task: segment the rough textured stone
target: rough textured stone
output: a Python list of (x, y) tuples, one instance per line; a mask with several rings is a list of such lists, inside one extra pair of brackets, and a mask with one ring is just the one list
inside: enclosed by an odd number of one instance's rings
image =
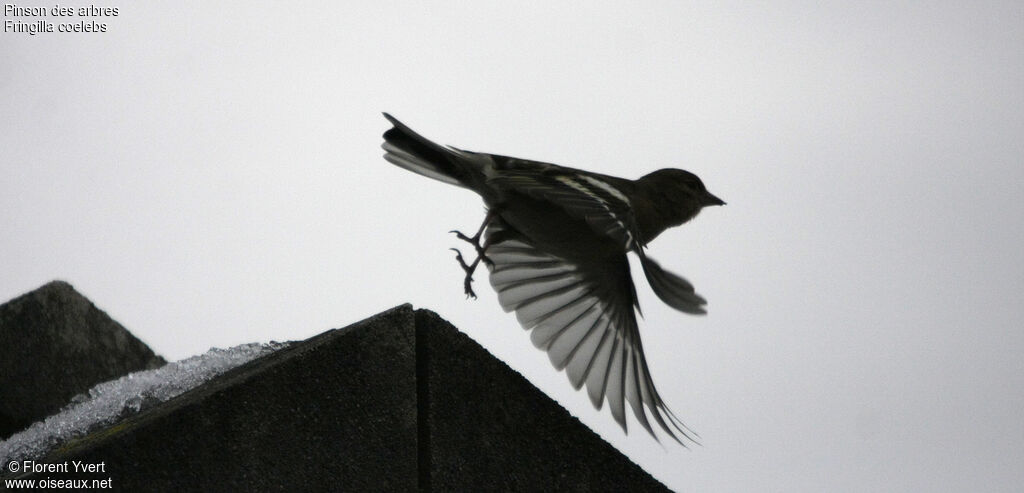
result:
[(65, 282), (54, 281), (0, 306), (0, 439), (6, 438), (36, 421), (56, 412), (74, 396), (101, 382), (135, 371), (160, 367), (165, 361)]
[(50, 477), (97, 479), (111, 478), (114, 489), (125, 491), (405, 491), (416, 489), (417, 474), (414, 318), (411, 307), (406, 304), (340, 330), (332, 330), (236, 368), (183, 395), (66, 446), (41, 462), (56, 463), (75, 460), (105, 464), (104, 474), (35, 474), (26, 478)]
[(105, 465), (102, 474), (23, 474), (19, 479), (110, 479), (114, 489), (126, 491), (427, 491), (665, 491), (664, 487), (518, 374), (433, 312), (403, 305), (343, 329), (333, 330), (245, 364), (181, 396), (65, 446), (39, 463), (58, 464), (75, 460)]

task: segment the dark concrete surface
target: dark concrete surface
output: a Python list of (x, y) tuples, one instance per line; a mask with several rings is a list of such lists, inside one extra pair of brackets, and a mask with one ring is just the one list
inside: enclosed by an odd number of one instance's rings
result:
[[(412, 308), (405, 304), (340, 330), (332, 330), (240, 366), (183, 395), (66, 446), (40, 462), (58, 464), (75, 460), (93, 464), (104, 463), (105, 472), (96, 474), (47, 474), (59, 478), (110, 479), (115, 491), (415, 491), (417, 481), (414, 325)], [(41, 473), (21, 477), (43, 478)]]
[(428, 427), (429, 445), (429, 487), (438, 491), (668, 491), (665, 487), (519, 374), (435, 313), (428, 310), (416, 310), (420, 372), (421, 412), (420, 427)]
[(139, 370), (157, 368), (167, 362), (64, 281), (53, 281), (35, 290), (0, 305), (0, 441), (53, 413), (69, 402), (71, 398), (99, 383)]
[(664, 487), (522, 377), (435, 313), (403, 305), (342, 329), (332, 330), (243, 365), (183, 395), (67, 445), (39, 462), (57, 464), (77, 460), (87, 464), (103, 464), (104, 472), (89, 474), (28, 474), (21, 479), (107, 479), (120, 491), (666, 491)]

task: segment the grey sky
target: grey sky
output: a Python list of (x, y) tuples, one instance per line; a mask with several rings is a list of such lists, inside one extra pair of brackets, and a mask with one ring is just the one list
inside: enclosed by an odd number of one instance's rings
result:
[[(431, 7), (412, 2), (370, 4), (239, 2), (148, 2), (121, 4), (106, 33), (48, 34), (0, 33), (0, 142), (4, 167), (0, 185), (0, 298), (8, 299), (57, 277), (68, 281), (166, 357), (175, 359), (242, 342), (304, 338), (406, 301), (437, 311), (524, 375), (669, 486), (686, 491), (1018, 491), (1024, 482), (1024, 366), (1022, 237), (1024, 220), (1024, 5), (1019, 2), (799, 2), (764, 4), (605, 3), (591, 7), (493, 2)], [(429, 138), (464, 148), (548, 161), (633, 178), (662, 167), (688, 168), (729, 204), (661, 236), (651, 246), (651, 255), (692, 281), (709, 301), (709, 316), (697, 318), (671, 311), (641, 285), (642, 331), (655, 381), (672, 410), (703, 436), (703, 448), (660, 447), (643, 433), (622, 434), (607, 411), (595, 412), (501, 308), (480, 274), (477, 301), (464, 301), (449, 228), (473, 229), (483, 217), (482, 202), (470, 193), (396, 168), (381, 159), (380, 135), (388, 126), (379, 112), (387, 110)]]

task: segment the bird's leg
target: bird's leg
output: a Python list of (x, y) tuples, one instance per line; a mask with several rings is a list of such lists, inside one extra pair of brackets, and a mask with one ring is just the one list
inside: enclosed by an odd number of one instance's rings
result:
[(474, 246), (477, 253), (478, 259), (482, 259), (489, 265), (493, 266), (493, 262), (485, 255), (486, 246), (481, 244), (480, 239), (486, 227), (489, 223), (497, 214), (494, 210), (490, 210), (475, 234), (470, 238), (460, 231), (456, 230), (449, 231), (450, 233), (454, 233), (459, 239), (467, 242)]
[(459, 239), (468, 242), (475, 248), (477, 255), (476, 259), (472, 263), (467, 264), (458, 249), (452, 248), (450, 249), (456, 252), (456, 259), (466, 274), (464, 281), (464, 290), (467, 296), (475, 299), (476, 295), (471, 288), (472, 276), (481, 259), (488, 265), (493, 266), (493, 262), (486, 256), (486, 245), (481, 244), (480, 239), (486, 227), (490, 222), (498, 213), (496, 209), (492, 208), (488, 212), (484, 220), (477, 231), (474, 236), (470, 237), (457, 230), (450, 231), (450, 233), (454, 233)]
[(470, 298), (476, 299), (477, 297), (471, 286), (473, 280), (472, 275), (480, 261), (481, 257), (478, 256), (471, 264), (467, 264), (462, 256), (461, 252), (455, 248), (449, 248), (456, 252), (456, 259), (466, 274), (464, 281), (464, 291), (467, 297)]

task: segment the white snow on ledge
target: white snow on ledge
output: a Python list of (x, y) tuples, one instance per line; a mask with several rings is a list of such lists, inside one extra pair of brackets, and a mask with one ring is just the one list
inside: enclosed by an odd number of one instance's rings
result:
[(287, 343), (271, 342), (267, 344), (256, 343), (244, 344), (228, 349), (213, 348), (204, 354), (169, 363), (160, 368), (132, 373), (116, 379), (98, 384), (85, 393), (77, 396), (59, 412), (0, 442), (0, 468), (12, 461), (40, 458), (73, 438), (80, 437), (184, 393), (239, 365), (287, 346)]

